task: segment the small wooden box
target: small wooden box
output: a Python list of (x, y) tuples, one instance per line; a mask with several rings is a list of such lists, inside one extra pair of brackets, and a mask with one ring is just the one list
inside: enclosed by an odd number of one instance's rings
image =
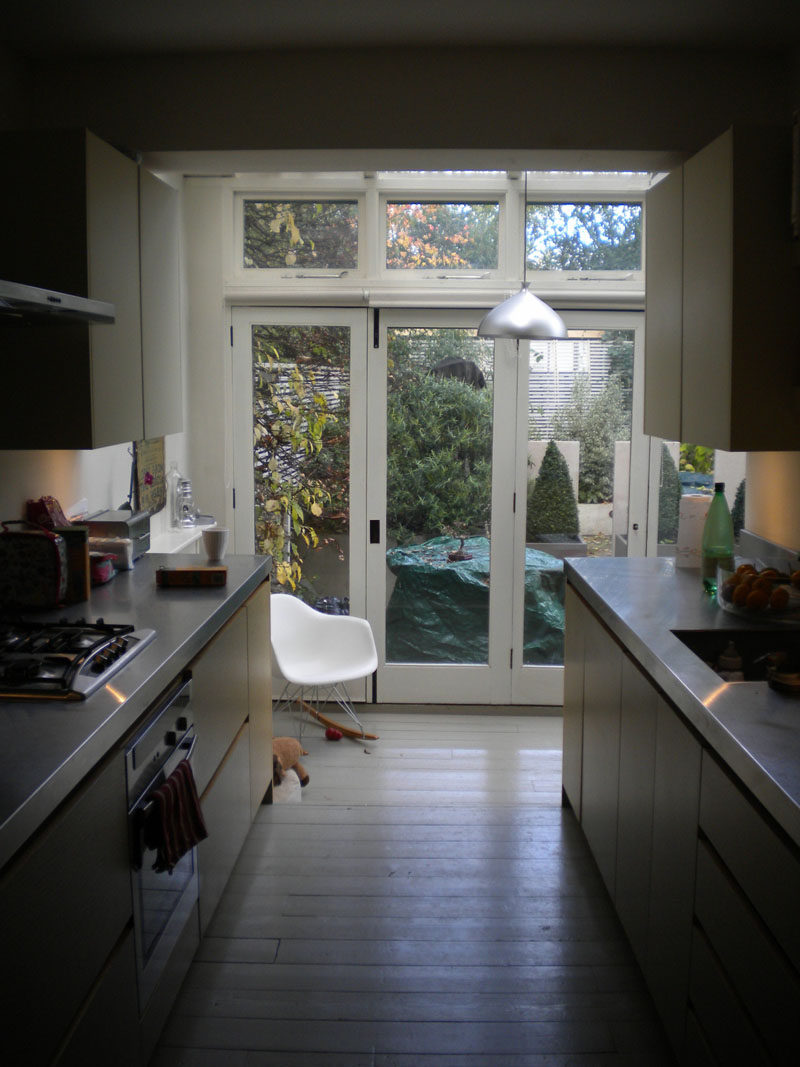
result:
[(227, 567), (223, 565), (211, 566), (186, 566), (173, 568), (159, 567), (156, 571), (156, 582), (158, 587), (179, 587), (183, 588), (206, 587), (221, 587), (225, 585), (227, 580)]

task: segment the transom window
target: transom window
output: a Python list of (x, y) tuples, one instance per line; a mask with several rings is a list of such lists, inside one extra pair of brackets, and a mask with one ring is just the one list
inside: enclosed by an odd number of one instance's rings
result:
[(500, 202), (402, 202), (390, 200), (386, 204), (386, 269), (498, 269)]
[(243, 264), (245, 269), (270, 269), (291, 267), (325, 269), (355, 269), (358, 265), (358, 236), (359, 214), (357, 200), (303, 200), (244, 199), (243, 204)]
[(526, 248), (528, 269), (536, 271), (640, 271), (642, 267), (642, 203), (590, 202), (577, 203), (535, 202), (528, 201), (526, 218)]
[(237, 190), (237, 178), (230, 179), (235, 205), (235, 239), (229, 288), (262, 286), (266, 301), (289, 295), (294, 285), (299, 294), (309, 292), (324, 279), (329, 297), (316, 290), (319, 299), (332, 301), (335, 290), (351, 293), (347, 301), (392, 302), (392, 287), (408, 295), (416, 287), (424, 304), (421, 286), (437, 294), (442, 306), (458, 306), (477, 298), (489, 306), (520, 284), (523, 264), (523, 231), (525, 236), (525, 264), (531, 287), (546, 299), (590, 292), (643, 302), (644, 195), (659, 176), (647, 174), (528, 173), (528, 202), (523, 206), (523, 174), (508, 172), (379, 172), (364, 174), (334, 173), (247, 176), (249, 190)]

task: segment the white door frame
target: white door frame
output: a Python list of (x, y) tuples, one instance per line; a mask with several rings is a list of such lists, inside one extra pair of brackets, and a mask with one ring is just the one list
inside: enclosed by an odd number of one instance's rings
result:
[[(233, 428), (233, 467), (236, 496), (233, 525), (234, 552), (252, 554), (254, 550), (254, 489), (252, 401), (252, 325), (325, 326), (347, 326), (350, 330), (350, 457), (349, 560), (348, 593), (352, 613), (363, 617), (366, 613), (366, 510), (366, 452), (367, 438), (366, 415), (367, 380), (366, 369), (367, 335), (367, 312), (361, 309), (313, 308), (233, 307), (231, 311), (232, 339), (232, 407), (230, 423)], [(346, 686), (352, 700), (371, 699), (371, 679), (364, 679)]]

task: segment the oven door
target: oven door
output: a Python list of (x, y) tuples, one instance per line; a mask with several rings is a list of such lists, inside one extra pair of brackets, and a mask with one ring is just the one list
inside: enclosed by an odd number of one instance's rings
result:
[[(183, 759), (193, 759), (196, 736), (190, 713), (190, 680), (185, 680), (158, 709), (126, 753), (129, 778), (129, 831), (131, 846), (131, 877), (140, 1015), (144, 1013), (147, 1004), (193, 911), (198, 898), (197, 849), (192, 849), (180, 859), (170, 872), (154, 870), (156, 850), (147, 846), (144, 829), (150, 806), (149, 794), (169, 776)], [(133, 799), (130, 790), (131, 779), (136, 783)]]

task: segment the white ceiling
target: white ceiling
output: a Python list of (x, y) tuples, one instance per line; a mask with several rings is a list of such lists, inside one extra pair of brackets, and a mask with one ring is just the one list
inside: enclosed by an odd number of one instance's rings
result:
[(797, 47), (800, 40), (800, 0), (16, 0), (3, 11), (1, 41), (11, 50), (30, 57), (46, 54), (172, 53), (314, 46), (469, 45), (619, 45), (728, 47), (732, 46)]

